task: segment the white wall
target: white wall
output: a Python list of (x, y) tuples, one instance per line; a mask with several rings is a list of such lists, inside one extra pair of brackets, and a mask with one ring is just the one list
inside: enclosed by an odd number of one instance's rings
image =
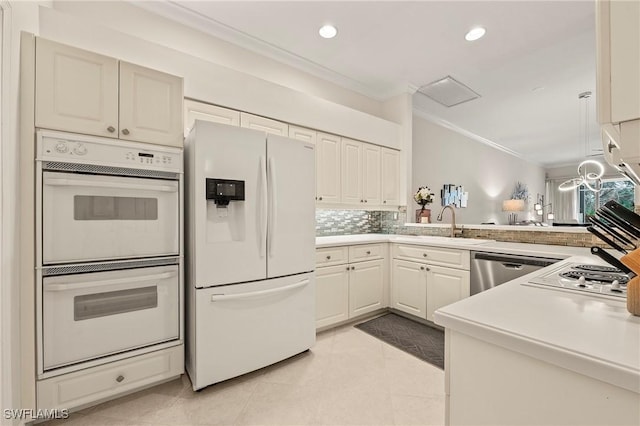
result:
[[(507, 213), (502, 212), (502, 200), (509, 199), (515, 185), (519, 181), (527, 185), (530, 197), (529, 211), (520, 213), (518, 219), (534, 219), (533, 206), (537, 193), (544, 194), (545, 170), (541, 167), (486, 145), (414, 115), (413, 120), (412, 193), (420, 186), (429, 186), (435, 194), (435, 200), (431, 207), (433, 221), (441, 208), (440, 191), (444, 184), (463, 185), (469, 194), (468, 208), (457, 209), (456, 218), (457, 223), (476, 224), (486, 222), (507, 223)], [(414, 216), (410, 212), (420, 207), (410, 198), (408, 220)], [(444, 222), (450, 222), (449, 213), (445, 213)]]

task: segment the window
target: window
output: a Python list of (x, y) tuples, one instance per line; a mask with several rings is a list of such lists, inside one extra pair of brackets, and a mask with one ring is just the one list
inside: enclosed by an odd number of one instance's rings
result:
[(601, 185), (601, 191), (596, 193), (587, 189), (583, 186), (578, 187), (579, 209), (579, 216), (580, 222), (586, 222), (588, 217), (593, 216), (596, 210), (610, 200), (614, 200), (628, 209), (634, 211), (634, 184), (630, 181), (624, 178), (604, 179)]

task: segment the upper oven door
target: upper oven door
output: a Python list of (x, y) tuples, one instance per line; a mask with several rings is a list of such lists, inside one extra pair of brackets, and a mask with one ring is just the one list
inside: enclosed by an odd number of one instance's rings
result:
[(42, 189), (42, 246), (43, 264), (49, 264), (143, 257), (179, 254), (179, 181), (170, 180), (44, 171)]

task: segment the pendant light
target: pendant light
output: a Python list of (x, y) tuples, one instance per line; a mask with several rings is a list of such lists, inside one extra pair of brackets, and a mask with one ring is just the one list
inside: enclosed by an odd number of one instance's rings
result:
[[(578, 176), (563, 182), (557, 188), (562, 191), (567, 191), (575, 189), (582, 185), (594, 192), (599, 192), (601, 188), (600, 181), (605, 171), (604, 167), (599, 161), (592, 159), (586, 159), (579, 164), (577, 170)], [(588, 157), (589, 139), (589, 107), (588, 103), (592, 93), (591, 91), (585, 91), (578, 95), (579, 100), (584, 100), (585, 110), (584, 133), (585, 133), (584, 144), (585, 149), (584, 156)]]

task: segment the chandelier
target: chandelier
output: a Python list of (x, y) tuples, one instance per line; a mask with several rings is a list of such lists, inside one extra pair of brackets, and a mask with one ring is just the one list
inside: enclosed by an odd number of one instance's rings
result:
[[(579, 164), (577, 170), (578, 176), (563, 182), (557, 188), (562, 191), (569, 191), (584, 185), (584, 187), (593, 192), (599, 192), (601, 189), (600, 180), (604, 174), (605, 168), (599, 161), (592, 159), (586, 159)], [(584, 135), (585, 134), (584, 142), (585, 150), (585, 157), (588, 153), (589, 141), (589, 113), (588, 102), (592, 92), (586, 90), (578, 95), (579, 100), (584, 100), (585, 108)]]

